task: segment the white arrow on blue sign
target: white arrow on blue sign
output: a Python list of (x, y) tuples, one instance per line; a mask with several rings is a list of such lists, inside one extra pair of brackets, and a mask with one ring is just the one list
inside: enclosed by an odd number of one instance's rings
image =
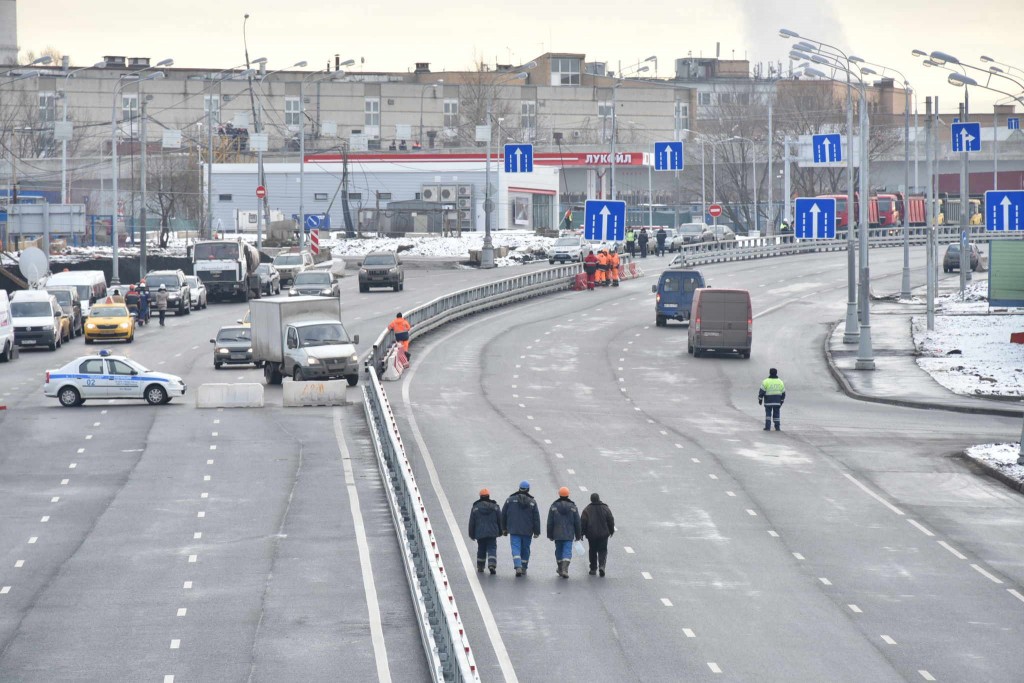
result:
[(1011, 231), (1024, 230), (1024, 191), (987, 191), (985, 195), (986, 219), (986, 231)]
[(625, 236), (626, 206), (625, 201), (599, 200), (586, 200), (585, 205), (584, 232), (585, 239), (592, 241), (623, 241)]
[(312, 229), (330, 229), (330, 218), (329, 214), (304, 214), (304, 230), (307, 232)]
[(532, 144), (506, 144), (504, 147), (504, 169), (506, 173), (527, 173), (533, 171), (533, 163), (534, 157)]
[(815, 163), (823, 163), (840, 162), (843, 160), (840, 134), (823, 134), (812, 136), (813, 150), (813, 159)]
[(677, 171), (684, 170), (683, 141), (671, 141), (667, 142), (654, 142), (654, 170), (659, 171)]
[(836, 200), (832, 198), (796, 198), (795, 203), (795, 225), (794, 234), (797, 239), (834, 239), (836, 234)]
[(955, 123), (951, 125), (952, 145), (952, 152), (975, 152), (981, 150), (981, 138), (980, 123), (976, 122), (965, 122), (963, 123)]
[(1010, 130), (1020, 130), (1020, 117), (1008, 117), (1007, 122), (1007, 128)]

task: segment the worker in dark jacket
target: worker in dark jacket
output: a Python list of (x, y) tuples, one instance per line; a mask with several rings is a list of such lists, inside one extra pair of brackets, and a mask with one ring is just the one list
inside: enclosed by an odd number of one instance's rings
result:
[(589, 551), (589, 573), (592, 577), (599, 570), (601, 578), (605, 576), (607, 556), (608, 540), (615, 532), (614, 518), (610, 508), (600, 499), (599, 494), (595, 492), (590, 495), (591, 502), (584, 510), (581, 517), (582, 534), (588, 539)]
[(569, 578), (568, 570), (572, 555), (572, 545), (575, 540), (582, 540), (581, 521), (577, 506), (569, 497), (569, 489), (562, 486), (559, 490), (559, 498), (550, 505), (547, 520), (547, 538), (555, 542), (555, 551), (558, 575), (565, 579)]
[(484, 570), (485, 560), (491, 575), (496, 574), (496, 538), (502, 534), (501, 519), (501, 511), (499, 505), (491, 499), (487, 488), (482, 488), (479, 493), (479, 498), (472, 506), (469, 522), (469, 537), (477, 542), (477, 571), (481, 574)]
[(638, 245), (640, 249), (640, 255), (642, 259), (647, 257), (649, 239), (649, 235), (646, 227), (642, 228), (637, 240)]
[(667, 237), (667, 233), (664, 227), (659, 227), (655, 234), (656, 244), (656, 255), (664, 257)]
[(587, 279), (587, 289), (593, 291), (595, 288), (595, 283), (598, 266), (598, 259), (595, 255), (592, 249), (591, 249), (583, 261), (583, 266)]
[(539, 511), (535, 499), (529, 492), (530, 486), (529, 482), (524, 480), (520, 483), (519, 490), (508, 497), (501, 511), (502, 534), (510, 536), (510, 543), (516, 575), (520, 577), (526, 574), (530, 557), (531, 539), (539, 537), (541, 528)]
[(758, 402), (764, 405), (765, 411), (765, 418), (764, 431), (770, 431), (773, 420), (776, 431), (781, 431), (780, 420), (780, 411), (786, 396), (784, 382), (778, 377), (777, 368), (770, 368), (768, 377), (762, 383), (758, 395)]

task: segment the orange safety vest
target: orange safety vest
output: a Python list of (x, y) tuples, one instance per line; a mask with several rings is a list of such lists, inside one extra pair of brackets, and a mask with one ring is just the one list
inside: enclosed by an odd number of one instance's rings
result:
[(407, 341), (409, 338), (409, 332), (411, 329), (411, 324), (404, 318), (396, 318), (388, 325), (388, 329), (394, 332), (397, 341)]
[(602, 252), (597, 255), (598, 263), (598, 268), (601, 270), (607, 270), (609, 265), (609, 258), (606, 253)]

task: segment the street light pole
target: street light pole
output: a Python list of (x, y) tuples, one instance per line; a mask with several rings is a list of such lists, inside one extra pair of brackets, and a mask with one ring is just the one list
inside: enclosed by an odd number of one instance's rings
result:
[(443, 84), (443, 79), (439, 79), (436, 83), (430, 84), (425, 86), (421, 89), (419, 127), (419, 142), (422, 150), (423, 146), (424, 128), (423, 119), (424, 107), (423, 103), (425, 92), (429, 89), (433, 88), (435, 93), (439, 85)]
[(752, 155), (752, 181), (753, 203), (753, 221), (754, 229), (758, 230), (758, 223), (757, 219), (758, 211), (757, 190), (756, 169), (756, 144), (752, 139), (734, 135), (731, 139), (750, 142)]
[[(64, 78), (64, 87), (62, 93), (63, 106), (62, 123), (67, 124), (68, 104), (68, 79), (76, 73), (87, 70), (91, 68), (103, 68), (106, 62), (99, 62), (90, 67), (84, 67), (70, 71)], [(68, 139), (63, 139), (62, 144), (61, 188), (61, 204), (66, 204), (68, 192), (67, 167)]]
[[(305, 155), (305, 129), (304, 84), (311, 76), (320, 76), (310, 82), (318, 82), (345, 74), (339, 70), (334, 72), (311, 74), (301, 79), (299, 86), (299, 141), (300, 153), (299, 198), (300, 244), (306, 244), (306, 231), (304, 209), (304, 177)], [(345, 66), (353, 64), (353, 60), (346, 60)]]

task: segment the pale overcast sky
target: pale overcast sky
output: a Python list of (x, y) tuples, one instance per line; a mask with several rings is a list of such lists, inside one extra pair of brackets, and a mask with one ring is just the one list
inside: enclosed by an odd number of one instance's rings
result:
[[(280, 69), (305, 59), (310, 69), (323, 68), (336, 54), (357, 60), (356, 71), (407, 71), (418, 61), (430, 62), (432, 70), (470, 68), (476, 58), (491, 63), (523, 63), (547, 51), (585, 53), (588, 61), (606, 61), (611, 69), (631, 66), (652, 55), (658, 57), (658, 76), (672, 76), (676, 57), (715, 55), (716, 43), (721, 43), (721, 58), (749, 58), (752, 63), (782, 60), (786, 69), (791, 42), (777, 36), (781, 26), (836, 45), (851, 54), (901, 70), (916, 88), (923, 113), (925, 95), (939, 95), (943, 111), (953, 110), (963, 93), (946, 82), (947, 72), (924, 67), (910, 52), (913, 48), (944, 51), (979, 66), (982, 53), (1024, 69), (1021, 29), (1024, 24), (1024, 0), (720, 0), (716, 2), (573, 0), (523, 0), (499, 5), (467, 0), (366, 2), (358, 3), (282, 2), (278, 0), (179, 0), (169, 3), (92, 0), (18, 0), (18, 41), (22, 50), (38, 51), (51, 46), (70, 56), (75, 65), (89, 65), (107, 55), (173, 57), (177, 66), (223, 69), (244, 63), (243, 16), (249, 12), (247, 31), (250, 58), (268, 57), (268, 69)], [(972, 88), (971, 111), (989, 110), (999, 96)]]

